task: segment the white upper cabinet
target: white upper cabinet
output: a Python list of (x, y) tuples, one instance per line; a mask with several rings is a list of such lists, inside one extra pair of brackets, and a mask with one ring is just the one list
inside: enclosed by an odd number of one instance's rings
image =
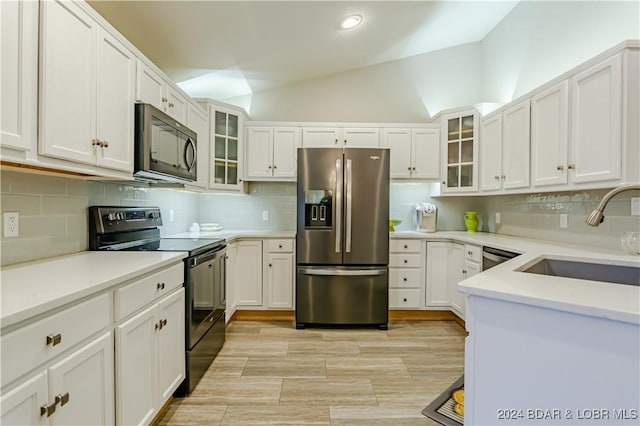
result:
[(378, 148), (380, 145), (380, 131), (378, 128), (356, 127), (303, 127), (302, 132), (302, 146), (306, 148), (320, 147), (325, 148), (330, 147), (353, 147)]
[(525, 188), (529, 186), (530, 112), (530, 102), (528, 99), (503, 111), (482, 119), (481, 130), (480, 157), (479, 166), (480, 172), (480, 190), (485, 191), (506, 190), (520, 188)]
[(42, 2), (40, 73), (40, 153), (44, 155), (128, 172), (132, 172), (133, 134), (133, 93), (134, 59), (132, 53), (110, 36), (84, 11), (76, 3), (56, 1)]
[(382, 132), (382, 147), (390, 148), (390, 178), (395, 179), (439, 179), (440, 154), (440, 134), (439, 129), (419, 129), (385, 128)]
[(210, 139), (210, 153), (209, 186), (213, 189), (243, 191), (243, 148), (244, 116), (242, 112), (230, 108), (226, 108), (210, 103), (206, 103), (209, 113)]
[(503, 128), (502, 155), (503, 186), (505, 189), (528, 188), (530, 183), (529, 175), (530, 153), (530, 101), (526, 100), (504, 111), (502, 124)]
[(568, 132), (568, 81), (564, 81), (547, 89), (531, 98), (531, 177), (533, 187), (539, 187), (553, 185), (564, 185), (568, 183), (567, 176)]
[(442, 178), (442, 193), (475, 192), (478, 188), (478, 167), (477, 163), (478, 151), (478, 114), (476, 110), (470, 110), (442, 115), (441, 119), (443, 132), (442, 139), (442, 148), (443, 168), (441, 172)]
[[(0, 146), (17, 150), (18, 158), (26, 158), (25, 152), (35, 150), (37, 130), (37, 87), (38, 70), (37, 66), (38, 44), (38, 2), (32, 1), (1, 1), (0, 6), (0, 17), (1, 21), (0, 32), (0, 61), (1, 71), (0, 100), (1, 104), (0, 117)], [(3, 150), (2, 159), (7, 158)]]
[[(622, 53), (617, 55), (574, 76), (571, 80), (572, 103), (571, 110), (571, 136), (569, 168), (572, 172), (571, 180), (576, 183), (612, 180), (621, 178), (622, 112)], [(632, 119), (637, 121), (637, 116)]]
[(163, 111), (181, 123), (186, 123), (187, 107), (187, 100), (168, 82), (159, 74), (140, 60), (137, 61), (136, 82), (136, 101), (150, 104)]
[(207, 114), (200, 108), (188, 102), (187, 106), (186, 126), (197, 133), (197, 180), (189, 185), (207, 189), (209, 185), (209, 130)]
[(246, 144), (246, 180), (275, 180), (280, 181), (287, 180), (294, 181), (297, 173), (297, 148), (301, 146), (300, 129), (296, 127), (279, 127), (249, 126), (246, 133), (247, 137)]

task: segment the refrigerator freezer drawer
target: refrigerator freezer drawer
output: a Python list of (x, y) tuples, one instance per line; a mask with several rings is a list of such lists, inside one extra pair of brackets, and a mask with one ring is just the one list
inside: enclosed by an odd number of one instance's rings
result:
[(338, 268), (322, 267), (298, 267), (296, 286), (296, 324), (299, 329), (307, 325), (376, 325), (383, 329), (387, 329), (388, 319), (388, 267), (370, 268), (350, 268), (342, 267)]

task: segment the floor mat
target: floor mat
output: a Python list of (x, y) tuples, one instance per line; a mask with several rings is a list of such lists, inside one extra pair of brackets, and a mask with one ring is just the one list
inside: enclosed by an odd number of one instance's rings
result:
[(427, 406), (423, 409), (422, 414), (441, 424), (448, 426), (459, 426), (464, 424), (464, 418), (455, 412), (454, 409), (455, 402), (451, 397), (453, 391), (464, 387), (464, 375), (458, 379), (444, 392)]

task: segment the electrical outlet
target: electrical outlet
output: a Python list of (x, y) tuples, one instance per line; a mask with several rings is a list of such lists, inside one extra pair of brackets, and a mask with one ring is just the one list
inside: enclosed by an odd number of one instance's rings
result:
[(19, 212), (5, 212), (3, 217), (4, 221), (4, 238), (13, 237), (19, 237)]
[(560, 228), (567, 228), (568, 226), (568, 215), (566, 214), (560, 214)]
[(501, 220), (501, 217), (500, 212), (496, 212), (495, 215), (495, 222), (496, 224), (500, 224)]
[(171, 209), (169, 211), (169, 222), (174, 222), (175, 218), (174, 211), (175, 210)]
[(262, 217), (263, 221), (268, 221), (269, 219), (269, 211), (263, 211), (262, 213)]
[(640, 197), (631, 197), (631, 215), (634, 216), (640, 216)]

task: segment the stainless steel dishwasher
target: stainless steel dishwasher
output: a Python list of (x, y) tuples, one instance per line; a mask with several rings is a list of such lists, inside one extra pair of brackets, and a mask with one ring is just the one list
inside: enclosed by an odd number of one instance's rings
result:
[(520, 253), (517, 253), (494, 248), (485, 246), (483, 248), (483, 256), (482, 269), (483, 271), (491, 268), (520, 255)]

